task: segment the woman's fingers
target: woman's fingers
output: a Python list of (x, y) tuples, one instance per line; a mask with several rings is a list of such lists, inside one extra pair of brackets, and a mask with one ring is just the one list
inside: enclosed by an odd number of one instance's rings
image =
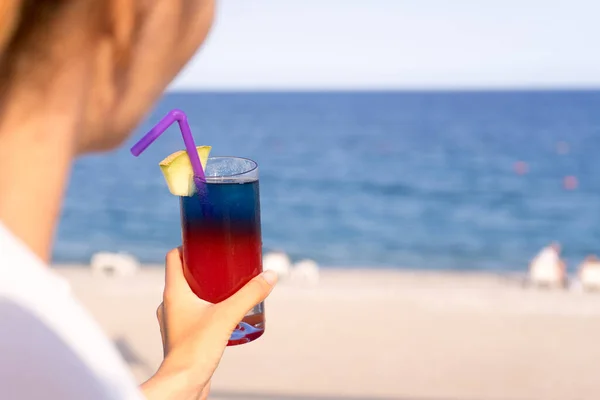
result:
[(167, 332), (164, 317), (164, 303), (161, 303), (158, 307), (156, 313), (160, 331), (163, 348), (163, 356), (166, 356), (167, 352)]
[(162, 328), (164, 320), (164, 307), (162, 302), (161, 302), (156, 311), (156, 313), (157, 319), (162, 330)]
[(211, 381), (209, 381), (205, 387), (203, 389), (200, 395), (199, 400), (207, 400), (210, 391)]
[[(166, 257), (165, 280), (165, 288), (163, 296), (164, 303), (157, 311), (157, 315), (161, 328), (161, 335), (163, 339), (163, 345), (166, 354), (169, 341), (167, 339), (168, 335), (175, 335), (170, 338), (175, 339), (181, 329), (172, 326), (173, 332), (167, 332), (167, 323), (166, 318), (173, 318), (172, 321), (178, 325), (185, 324), (192, 325), (201, 322), (196, 318), (202, 318), (202, 314), (212, 308), (211, 314), (218, 317), (218, 322), (210, 328), (223, 329), (233, 329), (253, 307), (262, 301), (269, 295), (277, 281), (277, 274), (272, 271), (266, 271), (251, 280), (236, 293), (221, 303), (214, 305), (200, 300), (191, 290), (184, 275), (184, 268), (182, 258), (182, 246), (168, 252)], [(171, 315), (175, 312), (179, 313), (185, 309), (185, 315)]]
[(265, 299), (269, 295), (277, 281), (277, 274), (273, 271), (268, 270), (259, 275), (251, 280), (237, 292), (229, 298), (218, 304), (229, 320), (228, 323), (233, 324), (239, 323), (243, 318), (252, 308)]

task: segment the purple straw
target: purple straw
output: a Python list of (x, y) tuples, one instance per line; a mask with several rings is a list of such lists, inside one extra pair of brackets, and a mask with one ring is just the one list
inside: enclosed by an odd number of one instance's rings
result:
[(130, 150), (133, 155), (137, 157), (144, 151), (171, 125), (176, 121), (178, 122), (182, 135), (186, 150), (190, 160), (194, 176), (194, 181), (197, 187), (201, 183), (206, 183), (205, 175), (187, 119), (186, 113), (178, 109), (173, 109), (134, 145)]

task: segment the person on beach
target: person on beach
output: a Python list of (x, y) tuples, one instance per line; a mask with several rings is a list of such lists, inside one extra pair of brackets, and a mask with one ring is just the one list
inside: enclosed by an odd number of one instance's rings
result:
[(214, 0), (7, 0), (0, 2), (0, 398), (13, 400), (28, 399), (207, 399), (211, 377), (219, 362), (231, 333), (247, 311), (267, 297), (276, 281), (276, 274), (267, 272), (257, 277), (224, 302), (214, 305), (201, 301), (190, 290), (183, 276), (180, 250), (175, 248), (166, 255), (166, 276), (163, 300), (157, 312), (165, 357), (156, 374), (138, 388), (127, 367), (114, 346), (70, 291), (68, 284), (47, 267), (65, 188), (74, 158), (85, 153), (112, 149), (122, 143), (207, 36), (214, 14)]
[(600, 290), (600, 259), (595, 255), (588, 255), (585, 259), (581, 264), (579, 268), (578, 275), (579, 282), (584, 289), (589, 290)]
[(529, 276), (531, 284), (538, 286), (556, 286), (563, 287), (567, 284), (566, 264), (561, 258), (561, 248), (560, 244), (556, 242), (552, 242), (551, 244), (543, 248), (534, 258), (531, 262), (529, 268)]

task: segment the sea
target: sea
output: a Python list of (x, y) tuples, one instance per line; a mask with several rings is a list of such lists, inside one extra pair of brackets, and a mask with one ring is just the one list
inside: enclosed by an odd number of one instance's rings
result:
[(75, 162), (52, 255), (54, 263), (87, 263), (96, 251), (129, 252), (145, 263), (161, 263), (167, 251), (181, 243), (178, 199), (170, 194), (157, 164), (167, 155), (184, 147), (178, 128), (174, 125), (140, 157), (132, 157), (128, 148), (173, 107), (186, 111), (197, 145), (212, 145), (212, 155), (232, 155), (250, 158), (259, 163), (264, 250), (285, 250), (293, 260), (311, 258), (324, 267), (432, 269), (436, 270), (523, 271), (532, 257), (550, 241), (559, 241), (571, 271), (587, 254), (600, 254), (600, 91), (446, 92), (210, 92), (167, 93), (123, 147), (113, 152), (83, 157)]

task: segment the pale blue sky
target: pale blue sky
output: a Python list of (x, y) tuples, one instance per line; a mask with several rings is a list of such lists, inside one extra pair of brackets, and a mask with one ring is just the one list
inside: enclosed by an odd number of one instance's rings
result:
[(174, 83), (173, 88), (246, 89), (441, 88), (513, 87), (600, 87), (600, 0), (220, 0), (216, 23), (206, 44)]

